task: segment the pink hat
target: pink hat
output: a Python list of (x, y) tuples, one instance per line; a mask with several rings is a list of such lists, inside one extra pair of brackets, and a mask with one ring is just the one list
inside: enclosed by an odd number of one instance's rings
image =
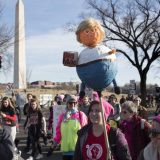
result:
[[(113, 114), (114, 113), (114, 109), (112, 105), (105, 100), (104, 99), (103, 97), (102, 99), (102, 103), (104, 108), (106, 119), (108, 119), (108, 116), (112, 113)], [(99, 103), (100, 100), (97, 92), (95, 91), (92, 93), (92, 97), (93, 101), (98, 101)]]
[(62, 94), (58, 96), (58, 100), (63, 101), (64, 97), (64, 95)]
[(77, 102), (77, 97), (74, 95), (69, 95), (67, 101), (67, 103), (72, 102)]
[(159, 123), (160, 123), (160, 114), (156, 116), (153, 118), (153, 121), (155, 121)]

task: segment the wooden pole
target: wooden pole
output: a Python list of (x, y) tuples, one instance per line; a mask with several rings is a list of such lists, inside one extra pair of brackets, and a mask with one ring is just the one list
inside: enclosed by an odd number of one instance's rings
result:
[(106, 122), (104, 109), (102, 101), (101, 91), (97, 91), (97, 92), (99, 96), (100, 102), (101, 112), (103, 124), (103, 128), (104, 132), (105, 140), (107, 151), (107, 155), (106, 160), (111, 160), (111, 152), (109, 143), (107, 131), (106, 126)]

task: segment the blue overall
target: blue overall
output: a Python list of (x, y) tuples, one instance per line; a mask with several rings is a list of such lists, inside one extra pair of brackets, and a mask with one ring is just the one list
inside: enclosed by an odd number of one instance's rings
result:
[(111, 82), (113, 82), (117, 73), (117, 65), (115, 61), (113, 62), (109, 61), (111, 60), (104, 59), (100, 59), (98, 60), (97, 60), (83, 64), (79, 65), (76, 66), (77, 73), (82, 82), (83, 83), (89, 87), (97, 91), (101, 91), (106, 88), (106, 87), (110, 85)]

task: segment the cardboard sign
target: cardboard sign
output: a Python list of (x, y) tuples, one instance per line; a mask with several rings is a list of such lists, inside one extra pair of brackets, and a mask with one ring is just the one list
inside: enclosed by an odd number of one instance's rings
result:
[(75, 67), (77, 65), (78, 61), (78, 52), (68, 51), (64, 51), (63, 56), (63, 62), (64, 66), (73, 67)]
[(41, 105), (44, 107), (49, 106), (51, 101), (52, 101), (53, 97), (52, 94), (40, 94), (40, 99), (39, 97), (40, 102), (40, 106)]

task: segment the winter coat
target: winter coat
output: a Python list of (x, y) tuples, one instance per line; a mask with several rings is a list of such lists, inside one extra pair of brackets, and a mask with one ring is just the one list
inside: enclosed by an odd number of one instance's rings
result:
[[(148, 132), (150, 128), (150, 126), (147, 121), (145, 121), (140, 117), (136, 115), (134, 115), (131, 121), (125, 121), (125, 120), (120, 124), (120, 128), (125, 135), (126, 139), (128, 143), (131, 155), (133, 160), (137, 160), (138, 155), (139, 155), (141, 150), (150, 142), (149, 134)], [(143, 126), (142, 124), (143, 122)]]
[(61, 144), (61, 151), (64, 152), (74, 151), (75, 150), (75, 146), (77, 139), (77, 134), (76, 134), (79, 129), (87, 124), (87, 119), (86, 114), (80, 111), (77, 111), (71, 114), (69, 119), (67, 120), (65, 120), (67, 115), (65, 114), (67, 113), (63, 113), (59, 115), (58, 122), (56, 129), (56, 134), (54, 138), (54, 141), (59, 144), (60, 142)]
[(0, 159), (5, 160), (12, 160), (14, 153), (14, 145), (11, 135), (11, 129), (7, 127), (6, 129), (5, 126), (1, 134), (0, 139)]
[[(131, 159), (127, 142), (125, 139), (124, 135), (119, 129), (111, 128), (110, 129), (108, 137), (111, 150), (112, 160), (131, 160)], [(78, 132), (78, 138), (75, 150), (74, 159), (75, 160), (83, 160), (82, 151), (84, 145), (87, 139), (89, 131), (92, 127), (92, 124), (89, 124), (85, 126), (80, 130)]]

